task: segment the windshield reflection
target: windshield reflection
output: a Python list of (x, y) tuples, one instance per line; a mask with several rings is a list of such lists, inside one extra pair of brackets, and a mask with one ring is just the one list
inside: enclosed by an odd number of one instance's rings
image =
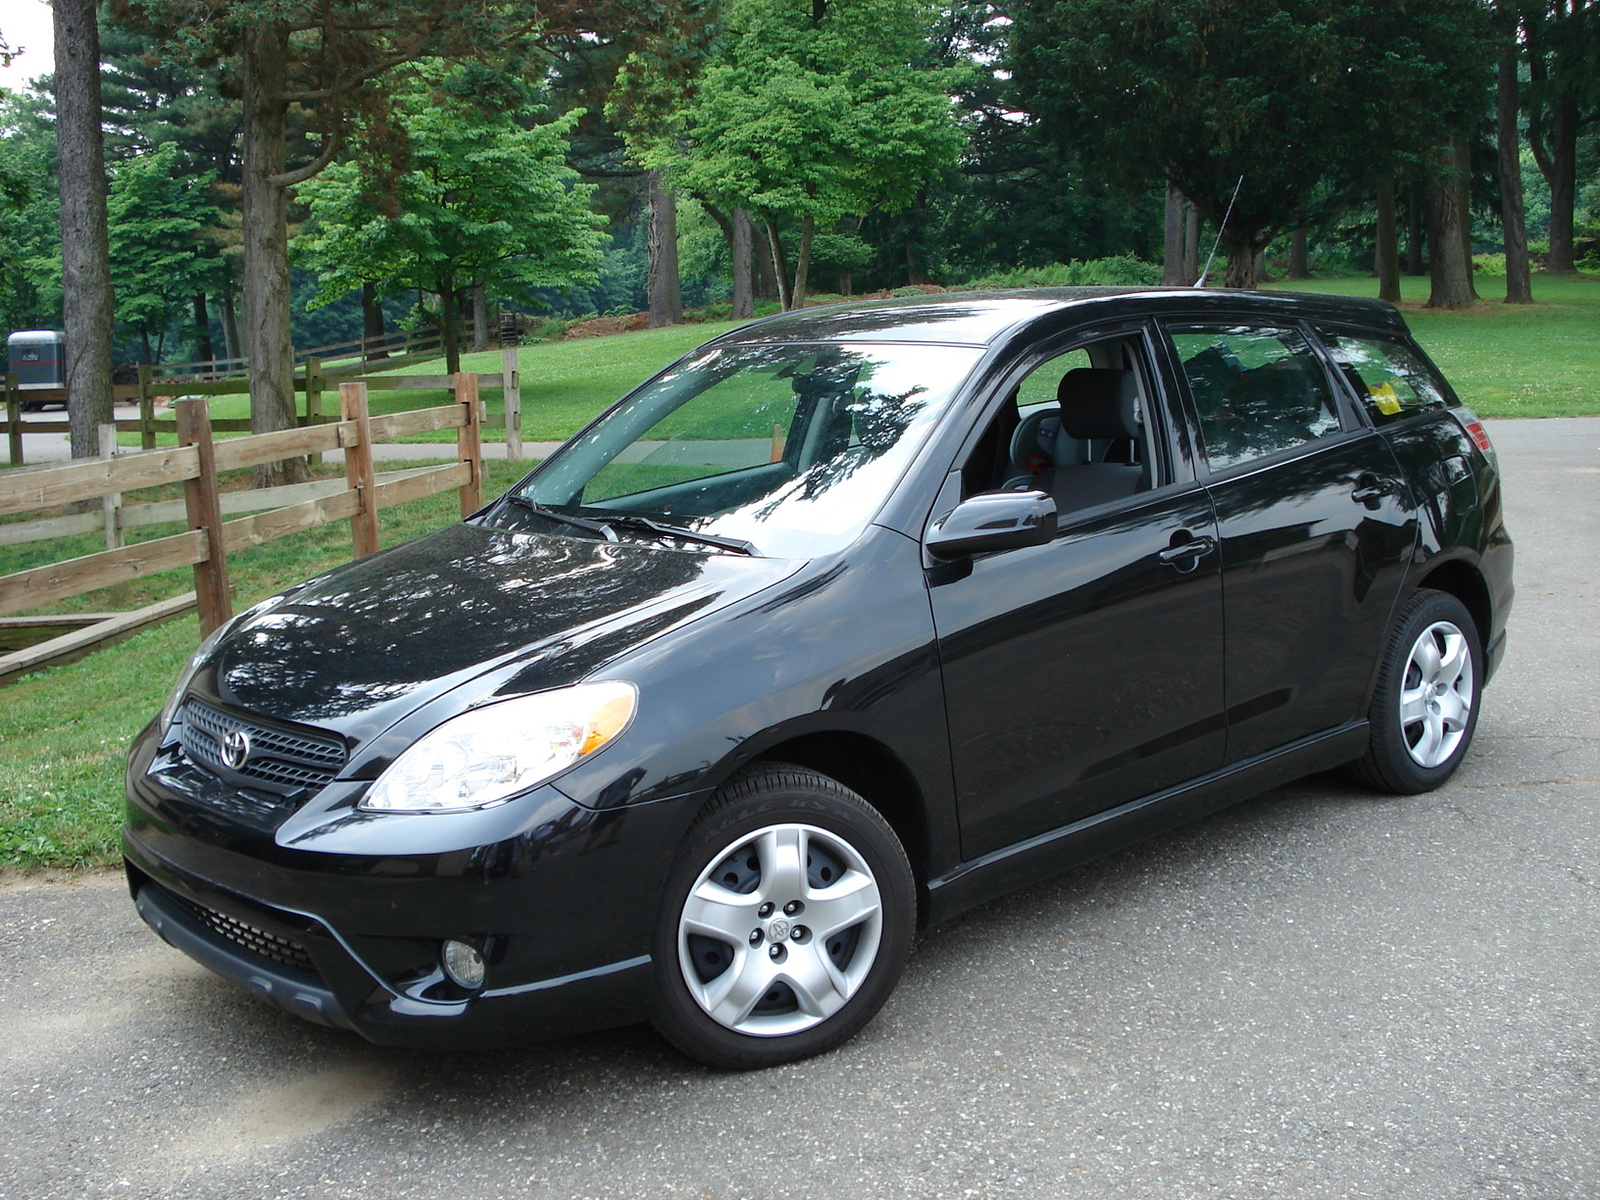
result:
[[(524, 503), (502, 503), (486, 517), (496, 525), (575, 537), (616, 536), (675, 544), (671, 532), (619, 523), (598, 533), (561, 520), (562, 513), (600, 522), (632, 514), (690, 531), (746, 541), (764, 556), (807, 557), (845, 546), (871, 520), (918, 450), (956, 389), (982, 354), (981, 348), (925, 345), (782, 345), (724, 347), (683, 360), (551, 457), (513, 492), (548, 511), (542, 513)], [(685, 536), (675, 540), (684, 549), (716, 551)]]

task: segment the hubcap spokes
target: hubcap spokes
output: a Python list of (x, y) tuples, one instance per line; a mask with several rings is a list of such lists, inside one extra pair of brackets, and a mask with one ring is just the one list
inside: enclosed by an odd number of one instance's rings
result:
[(1470, 717), (1474, 682), (1472, 658), (1466, 635), (1451, 622), (1443, 621), (1430, 625), (1413, 644), (1406, 666), (1400, 696), (1400, 721), (1408, 750), (1414, 762), (1425, 768), (1436, 768), (1448, 760), (1460, 745)]
[[(882, 896), (868, 863), (846, 842), (814, 826), (787, 824), (767, 827), (737, 841), (715, 857), (690, 890), (680, 920), (678, 943), (681, 974), (694, 1001), (723, 1027), (754, 1036), (782, 1036), (804, 1031), (836, 1013), (862, 985), (875, 960), (882, 930)], [(710, 977), (696, 967), (696, 941), (702, 948), (707, 940), (720, 945), (731, 962)], [(753, 856), (756, 864), (753, 884), (741, 878), (738, 891), (728, 885), (730, 860), (748, 867)], [(820, 878), (808, 862), (827, 861), (827, 878)]]

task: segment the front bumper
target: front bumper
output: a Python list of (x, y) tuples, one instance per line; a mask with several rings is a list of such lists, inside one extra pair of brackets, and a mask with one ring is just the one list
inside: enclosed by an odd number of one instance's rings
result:
[[(359, 828), (361, 853), (297, 849), (278, 844), (272, 830), (232, 816), (229, 805), (149, 767), (157, 750), (148, 731), (130, 757), (124, 853), (130, 890), (141, 916), (171, 945), (270, 1003), (318, 1024), (349, 1029), (378, 1044), (441, 1049), (509, 1045), (635, 1022), (648, 1016), (652, 972), (649, 950), (661, 887), (684, 823), (696, 808), (692, 797), (596, 812), (546, 786), (516, 801), (526, 820), (498, 819), (499, 840), (461, 849), (462, 825), (438, 814), (399, 816), (390, 854), (373, 822)], [(480, 947), (488, 963), (484, 987), (472, 993), (459, 988), (439, 968), (439, 948), (444, 938), (467, 939)]]

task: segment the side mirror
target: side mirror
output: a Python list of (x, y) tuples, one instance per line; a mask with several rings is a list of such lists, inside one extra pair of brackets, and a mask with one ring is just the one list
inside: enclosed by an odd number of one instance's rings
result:
[(926, 550), (937, 558), (952, 559), (972, 554), (1046, 544), (1054, 538), (1057, 524), (1057, 507), (1052, 497), (1041, 491), (984, 493), (970, 498), (960, 504), (930, 530), (925, 540)]

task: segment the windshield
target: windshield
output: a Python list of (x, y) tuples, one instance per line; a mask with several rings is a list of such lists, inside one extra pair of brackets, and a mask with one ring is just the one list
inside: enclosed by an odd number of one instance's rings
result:
[(708, 351), (684, 360), (647, 385), (545, 461), (492, 514), (497, 525), (575, 536), (650, 540), (781, 557), (807, 557), (845, 546), (873, 518), (968, 372), (982, 355), (982, 348), (920, 345), (784, 345), (736, 346)]

